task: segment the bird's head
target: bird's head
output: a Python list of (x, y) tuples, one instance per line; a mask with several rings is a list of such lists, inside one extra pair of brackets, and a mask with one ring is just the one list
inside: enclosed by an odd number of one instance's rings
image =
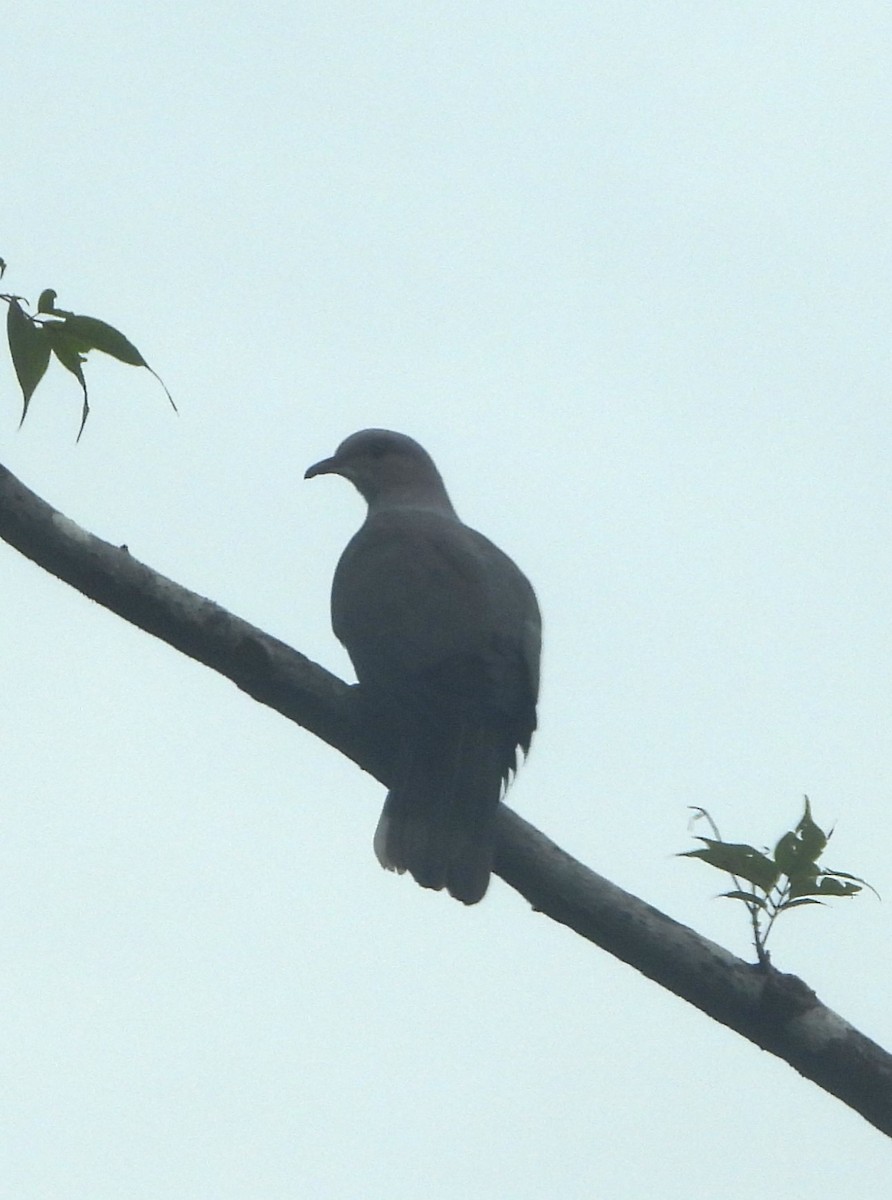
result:
[(306, 479), (325, 474), (336, 474), (350, 480), (372, 508), (406, 505), (452, 509), (440, 475), (431, 457), (418, 442), (403, 434), (381, 429), (369, 429), (352, 434), (340, 444), (334, 455), (311, 466), (305, 473)]

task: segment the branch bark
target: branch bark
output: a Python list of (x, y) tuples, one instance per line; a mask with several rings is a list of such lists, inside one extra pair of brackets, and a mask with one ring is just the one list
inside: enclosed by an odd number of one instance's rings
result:
[[(531, 903), (534, 910), (564, 924), (713, 1018), (780, 1058), (892, 1137), (892, 1057), (825, 1006), (800, 979), (739, 959), (587, 869), (505, 806), (501, 813), (495, 870)], [(254, 698), (313, 733), (386, 785), (395, 750), (385, 724), (365, 707), (360, 693), (292, 648), (138, 562), (127, 552), (88, 533), (26, 488), (7, 470), (0, 466), (0, 537), (36, 564), (121, 617), (223, 675)]]

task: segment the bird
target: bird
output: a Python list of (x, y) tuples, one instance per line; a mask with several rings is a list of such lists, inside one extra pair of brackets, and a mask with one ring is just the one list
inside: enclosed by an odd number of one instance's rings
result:
[(522, 571), (494, 543), (459, 519), (434, 460), (419, 443), (401, 432), (367, 428), (346, 438), (333, 455), (308, 468), (304, 478), (336, 474), (350, 481), (368, 504), (365, 521), (346, 546), (334, 573), (331, 595), (332, 628), (352, 660), (360, 691), (395, 725), (398, 748), (387, 795), (372, 845), (384, 868), (410, 875), (424, 888), (443, 890), (468, 906), (479, 902), (487, 891), (493, 864), (498, 806), (518, 764), (518, 751), (527, 754), (536, 727), (542, 619), (534, 590)]

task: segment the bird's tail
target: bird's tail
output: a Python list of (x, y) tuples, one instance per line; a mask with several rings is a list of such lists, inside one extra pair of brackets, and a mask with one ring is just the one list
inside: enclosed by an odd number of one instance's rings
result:
[(399, 773), (399, 779), (388, 794), (374, 838), (374, 850), (382, 866), (401, 873), (408, 870), (421, 886), (436, 890), (447, 889), (452, 896), (470, 906), (482, 899), (487, 889), (493, 863), (496, 817), (503, 782), (505, 747), (481, 722), (468, 720), (452, 731), (455, 736), (417, 740)]

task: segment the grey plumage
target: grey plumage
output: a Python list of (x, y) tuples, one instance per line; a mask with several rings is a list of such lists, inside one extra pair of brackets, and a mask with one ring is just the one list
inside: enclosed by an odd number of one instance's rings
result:
[(385, 868), (410, 872), (423, 887), (443, 889), (469, 905), (482, 899), (492, 868), (496, 814), (503, 787), (517, 765), (517, 749), (527, 753), (535, 726), (541, 632), (539, 612), (533, 588), (508, 556), (458, 519), (433, 460), (420, 445), (407, 436), (383, 430), (364, 430), (344, 440), (334, 456), (311, 467), (305, 475), (339, 474), (352, 481), (368, 503), (367, 519), (346, 548), (336, 569), (332, 589), (332, 628), (350, 654), (361, 688), (399, 724), (400, 755), (375, 837), (375, 852)]

